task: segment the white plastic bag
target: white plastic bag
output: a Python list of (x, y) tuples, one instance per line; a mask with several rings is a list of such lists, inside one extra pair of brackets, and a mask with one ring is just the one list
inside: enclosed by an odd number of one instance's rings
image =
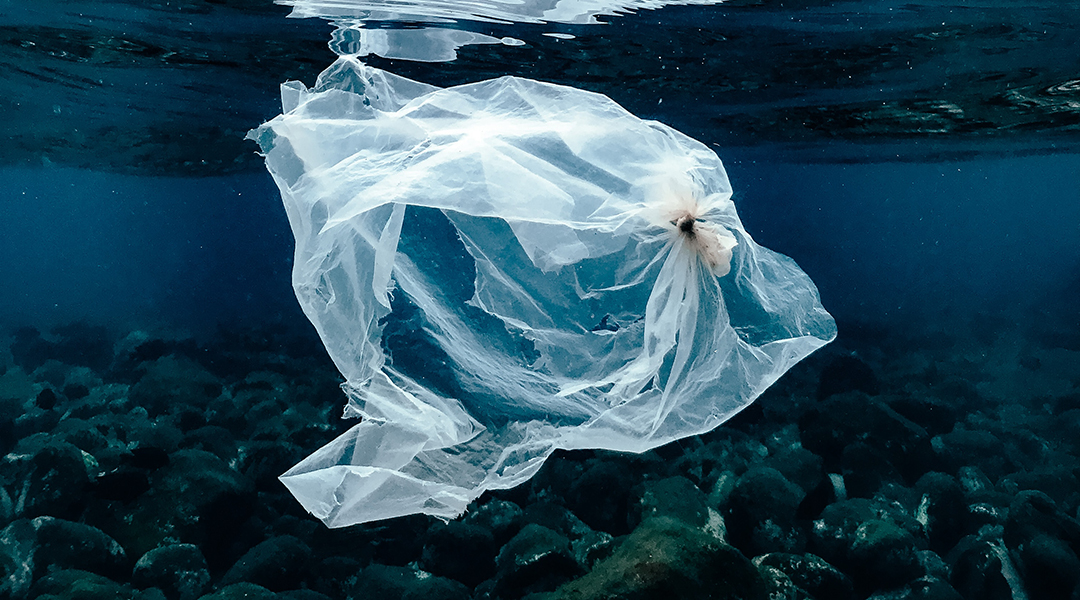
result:
[(322, 74), (313, 90), (293, 81), (282, 86), (283, 114), (249, 134), (259, 142), (282, 196), (297, 241), (293, 278), (296, 295), (347, 382), (347, 416), (363, 417), (359, 424), (285, 473), (281, 479), (307, 509), (332, 527), (421, 512), (445, 518), (457, 516), (486, 489), (512, 487), (530, 478), (555, 449), (601, 448), (637, 452), (710, 430), (744, 408), (793, 364), (835, 337), (835, 326), (809, 278), (789, 259), (756, 245), (739, 222), (723, 165), (709, 148), (660, 123), (639, 120), (603, 95), (510, 76), (444, 90), (404, 79), (343, 57)]

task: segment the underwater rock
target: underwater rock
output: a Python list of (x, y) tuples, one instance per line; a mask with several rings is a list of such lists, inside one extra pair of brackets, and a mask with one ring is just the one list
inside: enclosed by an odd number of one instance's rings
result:
[(267, 589), (252, 583), (242, 582), (225, 586), (213, 593), (201, 596), (199, 600), (282, 600), (279, 595)]
[(51, 328), (50, 333), (59, 340), (53, 345), (49, 357), (71, 365), (85, 366), (96, 372), (104, 372), (109, 366), (113, 359), (113, 348), (114, 340), (105, 327), (81, 322), (75, 322)]
[(326, 406), (331, 410), (325, 411), (334, 413), (329, 419), (319, 414), (319, 421), (302, 423), (295, 426), (286, 425), (288, 430), (285, 441), (297, 447), (308, 448), (339, 434), (343, 431), (344, 422), (333, 408)]
[(980, 469), (976, 467), (962, 467), (960, 471), (960, 486), (963, 490), (963, 497), (967, 504), (967, 516), (962, 520), (968, 523), (968, 529), (972, 532), (980, 531), (989, 525), (999, 531), (1003, 531), (1005, 521), (1009, 516), (1009, 506), (1015, 498), (1016, 490), (1008, 490), (1008, 480), (1003, 480), (1000, 489), (992, 485)]
[(730, 542), (752, 556), (772, 552), (800, 552), (805, 548), (806, 536), (802, 529), (796, 525), (796, 512), (805, 495), (802, 489), (790, 482), (777, 470), (766, 467), (753, 467), (739, 478), (721, 510)]
[(570, 542), (571, 552), (580, 567), (587, 568), (597, 560), (610, 554), (614, 537), (609, 533), (592, 529), (567, 508), (551, 501), (541, 500), (528, 505), (522, 514), (520, 526), (531, 524), (539, 525), (566, 537)]
[(972, 535), (962, 539), (947, 557), (952, 573), (950, 580), (954, 588), (966, 600), (1015, 600), (1014, 587), (1023, 593), (1018, 573), (1000, 540), (986, 539)]
[(936, 552), (943, 554), (951, 550), (966, 533), (973, 533), (968, 515), (968, 504), (964, 496), (964, 492), (956, 478), (944, 473), (936, 472), (929, 472), (919, 479), (915, 487), (922, 496), (919, 511), (925, 513), (925, 525), (930, 548)]
[(218, 425), (208, 425), (194, 429), (184, 434), (180, 444), (181, 448), (203, 451), (213, 454), (223, 461), (228, 462), (238, 457), (238, 446), (232, 433), (227, 429)]
[(130, 450), (128, 454), (122, 457), (123, 463), (128, 466), (138, 469), (149, 470), (155, 470), (169, 465), (169, 455), (164, 449), (152, 446), (139, 446)]
[(1049, 600), (1068, 600), (1076, 597), (1074, 591), (1080, 583), (1080, 562), (1075, 551), (1064, 540), (1048, 535), (1037, 535), (1020, 546), (1016, 551), (1016, 559), (1028, 591), (1032, 597)]
[(889, 520), (872, 519), (861, 524), (855, 532), (854, 539), (850, 549), (851, 570), (856, 588), (865, 591), (902, 586), (922, 576), (923, 572), (915, 537)]
[(31, 403), (27, 410), (21, 408), (14, 411), (18, 414), (11, 426), (11, 436), (16, 440), (22, 440), (37, 434), (49, 432), (55, 428), (60, 421), (62, 414), (56, 410), (44, 410)]
[(1061, 456), (1046, 466), (1037, 467), (1030, 470), (1021, 470), (1003, 477), (1003, 484), (1006, 480), (1021, 490), (1032, 490), (1044, 493), (1063, 506), (1077, 506), (1080, 502), (1080, 483), (1074, 471), (1075, 468), (1071, 457)]
[[(246, 406), (252, 406), (263, 401), (289, 402), (290, 398), (290, 387), (288, 378), (282, 373), (268, 370), (258, 370), (245, 373), (243, 379), (232, 386), (232, 395), (236, 401)], [(283, 364), (282, 369), (287, 369)]]
[(311, 582), (312, 588), (332, 599), (347, 598), (350, 591), (357, 585), (361, 572), (361, 563), (353, 558), (341, 556), (329, 556), (321, 561), (312, 571)]
[(13, 333), (13, 341), (9, 348), (15, 364), (27, 372), (32, 372), (46, 362), (51, 356), (51, 345), (42, 338), (40, 331), (33, 327), (26, 326), (17, 328)]
[(880, 449), (863, 442), (854, 442), (843, 449), (840, 465), (846, 492), (849, 497), (871, 498), (883, 487), (903, 479), (898, 471)]
[(855, 600), (854, 588), (850, 579), (822, 558), (812, 554), (770, 553), (753, 558), (755, 566), (775, 568), (785, 574), (794, 585), (814, 599), (843, 600)]
[(222, 393), (222, 385), (219, 379), (204, 368), (190, 359), (168, 355), (146, 365), (146, 373), (131, 387), (130, 394), (131, 400), (137, 405), (145, 408), (151, 416), (177, 411), (182, 407), (204, 408)]
[(28, 372), (33, 372), (50, 361), (87, 367), (96, 372), (104, 372), (113, 360), (113, 341), (107, 330), (103, 327), (78, 322), (51, 328), (48, 340), (34, 327), (20, 327), (14, 331), (14, 339), (10, 349), (14, 362)]
[[(977, 531), (989, 526), (999, 528), (1003, 527), (1008, 515), (1008, 501), (1002, 501), (1000, 502), (977, 502), (969, 504), (967, 508), (968, 515), (968, 519), (971, 523), (971, 528)], [(1005, 493), (999, 496), (1006, 497)]]
[(135, 330), (118, 340), (115, 346), (115, 358), (111, 375), (128, 383), (134, 383), (140, 374), (138, 371), (141, 363), (155, 361), (164, 356), (177, 350), (177, 344), (158, 338), (150, 337), (145, 331)]
[(236, 562), (221, 579), (222, 585), (244, 582), (254, 583), (272, 591), (280, 591), (298, 588), (304, 576), (311, 551), (307, 544), (292, 535), (284, 535), (270, 538), (253, 547)]
[(987, 399), (982, 396), (975, 382), (959, 375), (949, 374), (939, 380), (935, 380), (929, 390), (934, 396), (944, 402), (947, 407), (953, 407), (958, 411), (965, 413), (986, 405)]
[(437, 523), (429, 530), (420, 564), (423, 569), (435, 575), (445, 577), (459, 581), (470, 587), (474, 587), (481, 582), (495, 575), (495, 558), (498, 551), (493, 535), (488, 530), (475, 525), (461, 522)]
[(51, 517), (40, 517), (33, 519), (20, 519), (9, 524), (0, 534), (0, 555), (5, 556), (9, 565), (14, 565), (14, 569), (8, 568), (7, 581), (4, 585), (14, 597), (19, 597), (26, 592), (32, 582), (55, 570), (69, 569), (91, 572), (101, 576), (119, 580), (125, 578), (130, 569), (130, 563), (123, 548), (114, 540), (94, 527)]
[(26, 594), (34, 580), (34, 549), (36, 541), (36, 532), (29, 520), (21, 520), (8, 524), (0, 533), (0, 597), (23, 598)]
[(362, 570), (358, 577), (349, 597), (354, 598), (418, 600), (468, 600), (472, 596), (468, 588), (459, 582), (406, 567), (395, 567), (376, 564), (372, 564)]
[(516, 504), (510, 501), (493, 498), (466, 514), (464, 522), (481, 528), (491, 533), (497, 546), (501, 547), (515, 535), (524, 526), (522, 509)]
[(50, 359), (29, 374), (37, 382), (50, 387), (55, 390), (64, 386), (70, 372), (77, 368), (63, 362), (54, 359)]
[(877, 592), (866, 600), (963, 600), (960, 594), (947, 582), (941, 579), (930, 577), (925, 577), (911, 582), (898, 589)]
[(64, 386), (62, 390), (63, 395), (70, 400), (79, 400), (88, 396), (90, 392), (89, 388), (85, 385), (80, 383), (72, 383)]
[(891, 397), (887, 399), (888, 406), (908, 419), (926, 429), (931, 436), (947, 433), (953, 429), (959, 420), (960, 413), (955, 405), (930, 395), (922, 394), (907, 394), (907, 395)]
[(98, 425), (110, 423), (115, 417), (126, 414), (130, 415), (133, 410), (138, 410), (131, 402), (128, 395), (130, 387), (126, 384), (113, 383), (103, 384), (89, 387), (90, 392), (87, 397), (76, 401), (68, 401), (65, 406), (69, 417), (81, 418), (93, 422)]
[[(322, 540), (317, 540), (320, 526), (305, 516), (298, 515), (291, 511), (282, 509), (287, 507), (280, 493), (276, 495), (264, 494), (274, 499), (272, 504), (268, 504), (266, 510), (260, 511), (259, 520), (265, 522), (272, 520), (268, 528), (264, 529), (264, 538), (273, 535), (290, 535), (305, 541), (310, 545), (326, 551), (318, 553), (319, 556), (326, 555), (334, 555), (336, 548), (329, 545), (323, 547)], [(269, 516), (277, 514), (276, 518)]]
[(71, 401), (84, 400), (97, 388), (105, 385), (103, 377), (110, 378), (111, 370), (104, 372), (100, 372), (85, 366), (75, 366), (66, 368), (63, 382), (59, 387), (63, 393), (64, 397)]
[[(17, 440), (15, 429), (15, 420), (10, 418), (0, 419), (0, 456), (6, 455), (14, 446)], [(6, 398), (0, 395), (0, 413), (4, 415), (16, 415), (21, 413), (23, 409), (23, 403), (20, 399)], [(0, 394), (3, 394), (5, 391), (2, 386), (2, 376), (0, 376)]]
[(86, 453), (95, 457), (110, 455), (114, 456), (124, 451), (122, 442), (109, 438), (96, 424), (85, 419), (73, 416), (71, 410), (66, 416), (57, 424), (49, 434), (50, 439), (61, 440), (70, 443)]
[(872, 398), (860, 392), (850, 392), (830, 397), (799, 419), (802, 444), (805, 448), (821, 456), (826, 469), (833, 473), (839, 471), (845, 449), (854, 443), (861, 442), (874, 449), (893, 466), (911, 484), (926, 471), (934, 456), (926, 430), (899, 414), (878, 398)]
[(6, 488), (2, 485), (0, 485), (0, 527), (5, 526), (15, 518), (14, 503)]
[(244, 438), (254, 441), (280, 443), (288, 438), (290, 432), (284, 418), (284, 414), (288, 407), (287, 403), (277, 400), (263, 400), (255, 403), (244, 409), (247, 405), (241, 400), (233, 398), (239, 408), (244, 411), (246, 423), (240, 434)]
[(176, 425), (185, 435), (192, 431), (206, 426), (209, 424), (206, 411), (196, 409), (192, 407), (181, 407), (173, 413)]
[[(706, 489), (709, 485), (713, 469), (717, 463), (717, 457), (712, 454), (713, 447), (705, 443), (700, 435), (671, 445), (673, 450), (677, 448), (681, 452), (677, 453), (672, 451), (673, 457), (668, 457), (666, 447), (658, 448), (648, 454), (652, 460), (650, 464), (646, 465), (645, 461), (641, 461), (641, 471), (647, 480), (650, 473), (667, 474), (677, 474), (690, 480), (695, 485)], [(733, 431), (738, 428), (729, 420), (724, 429)], [(736, 420), (740, 417), (736, 415), (732, 420)], [(743, 410), (740, 415), (747, 411)]]
[[(963, 490), (966, 499), (970, 502), (982, 501), (997, 495), (994, 484), (978, 467), (972, 466), (963, 466), (958, 471), (957, 478)], [(1010, 497), (1006, 503), (1006, 506), (1013, 499)]]
[(16, 473), (8, 476), (16, 482), (12, 489), (16, 492), (15, 503), (18, 516), (29, 518), (41, 516), (49, 516), (76, 521), (85, 508), (89, 489), (88, 458), (83, 451), (71, 444), (63, 441), (34, 438), (33, 442), (24, 438), (15, 451), (28, 453), (16, 456), (8, 455), (3, 466), (4, 472), (10, 469)]
[(58, 400), (57, 396), (51, 388), (46, 388), (37, 394), (35, 401), (35, 405), (44, 410), (50, 410), (57, 404)]
[(790, 578), (783, 572), (773, 567), (764, 565), (756, 565), (765, 582), (769, 600), (813, 600), (811, 596), (794, 584)]
[(822, 400), (834, 395), (854, 391), (859, 391), (871, 396), (877, 395), (881, 389), (878, 379), (870, 366), (860, 359), (852, 355), (838, 356), (828, 363), (821, 371), (817, 393), (817, 399)]
[(312, 590), (304, 589), (299, 589), (297, 590), (289, 590), (277, 593), (278, 600), (335, 600), (335, 598)]
[(1047, 494), (1037, 491), (1023, 491), (1018, 493), (1010, 506), (1004, 532), (1004, 541), (1011, 551), (1039, 535), (1048, 535), (1063, 540), (1073, 547), (1080, 548), (1080, 521), (1070, 516), (1063, 510)]
[(94, 495), (103, 500), (112, 500), (125, 503), (133, 502), (140, 495), (150, 489), (150, 477), (144, 472), (134, 468), (118, 468), (96, 478), (93, 485)]
[[(371, 562), (385, 565), (414, 567), (422, 557), (425, 535), (431, 525), (431, 520), (418, 515), (415, 515), (392, 521), (373, 528), (362, 528), (356, 533), (331, 536), (321, 532), (318, 538), (333, 539), (345, 551), (339, 551), (340, 554), (356, 558), (364, 564)], [(281, 501), (286, 502), (288, 497), (284, 497)]]
[(707, 496), (686, 477), (677, 476), (658, 480), (650, 480), (641, 485), (638, 495), (640, 499), (635, 506), (636, 521), (640, 522), (652, 517), (661, 516), (668, 516), (694, 527), (706, 527), (713, 520), (712, 526), (718, 530), (723, 529), (718, 514), (710, 514)]
[(785, 478), (807, 492), (815, 488), (826, 474), (823, 468), (823, 461), (821, 457), (801, 446), (797, 428), (794, 424), (784, 429), (785, 440), (791, 439), (777, 448), (770, 448), (770, 454), (762, 462), (762, 466), (771, 467), (783, 474)]
[(228, 567), (237, 557), (233, 545), (242, 526), (255, 509), (256, 495), (252, 482), (212, 454), (197, 450), (180, 450), (171, 454), (169, 464), (151, 473), (151, 488), (130, 505), (109, 504), (93, 505), (87, 517), (119, 541), (132, 554), (141, 556), (170, 538), (199, 545), (211, 569)]
[(161, 590), (168, 600), (195, 600), (208, 591), (211, 577), (205, 559), (197, 546), (190, 544), (173, 544), (159, 547), (146, 553), (136, 562), (132, 575), (132, 583), (138, 588), (143, 589), (153, 587)]
[(505, 598), (518, 598), (531, 593), (552, 591), (563, 583), (581, 574), (581, 570), (571, 550), (570, 541), (566, 536), (541, 525), (530, 523), (523, 528), (501, 549), (496, 559), (497, 570), (496, 595)]
[(305, 451), (290, 443), (279, 440), (284, 435), (250, 442), (244, 445), (238, 468), (242, 474), (254, 482), (258, 491), (275, 491), (280, 488), (279, 475), (303, 457)]
[(183, 434), (175, 423), (176, 419), (168, 415), (161, 415), (151, 418), (142, 407), (136, 406), (119, 415), (100, 415), (94, 419), (94, 426), (100, 429), (112, 428), (111, 438), (127, 440), (118, 459), (121, 463), (127, 460), (128, 446), (150, 446), (159, 448), (169, 454), (179, 449)]
[(1003, 537), (1006, 546), (1012, 553), (1022, 577), (1035, 597), (1053, 599), (1069, 597), (1080, 582), (1080, 558), (1076, 555), (1080, 547), (1080, 521), (1068, 515), (1046, 494), (1036, 491), (1025, 491), (1019, 493), (1010, 506)]
[(552, 530), (572, 540), (593, 530), (569, 509), (553, 500), (540, 500), (527, 505), (523, 513), (524, 524), (537, 524)]
[(932, 442), (937, 464), (944, 472), (955, 473), (963, 466), (976, 466), (992, 480), (996, 480), (1002, 476), (1015, 470), (1016, 466), (1010, 459), (1002, 441), (989, 431), (966, 429), (958, 427), (951, 432), (934, 437)]
[(951, 573), (948, 563), (938, 554), (930, 550), (919, 550), (917, 553), (919, 557), (919, 561), (923, 571), (923, 575), (922, 579), (938, 579), (947, 581)]
[(591, 570), (597, 562), (611, 555), (616, 546), (615, 538), (608, 533), (590, 530), (579, 537), (571, 541), (571, 548), (576, 561), (584, 570)]
[(614, 598), (677, 598), (681, 600), (767, 600), (769, 587), (759, 570), (736, 549), (713, 535), (669, 517), (648, 518), (629, 535), (611, 556), (599, 562), (592, 571), (564, 585), (548, 596), (546, 600), (600, 600)]
[(115, 582), (103, 576), (91, 572), (69, 569), (53, 571), (36, 581), (30, 590), (29, 597), (45, 600), (83, 600), (87, 599), (136, 600), (137, 593), (129, 587)]
[[(879, 540), (900, 539), (907, 541), (907, 537), (891, 528), (885, 528), (878, 524), (871, 529), (860, 530), (864, 524), (873, 521), (887, 521), (916, 538), (922, 534), (922, 525), (901, 506), (897, 504), (861, 498), (855, 498), (832, 503), (822, 513), (821, 517), (813, 522), (810, 538), (810, 550), (846, 573), (851, 573), (857, 563), (853, 556), (854, 546), (861, 543), (862, 559), (870, 559), (875, 551), (875, 545)], [(912, 552), (918, 549), (921, 541), (912, 548)]]
[(829, 474), (822, 474), (817, 484), (811, 488), (798, 506), (795, 515), (797, 520), (813, 520), (819, 517), (826, 507), (839, 499), (837, 491), (837, 485)]
[(6, 369), (0, 376), (0, 400), (13, 403), (10, 414), (18, 414), (21, 408), (14, 405), (20, 405), (28, 399), (33, 397), (40, 391), (38, 386), (25, 370), (19, 367)]
[(93, 572), (117, 580), (125, 579), (130, 570), (131, 564), (124, 550), (119, 543), (98, 529), (89, 525), (67, 521), (50, 517), (39, 517), (30, 521), (36, 532), (36, 544), (34, 550), (36, 576), (41, 576), (48, 570), (60, 568), (76, 569)]
[(610, 461), (597, 461), (582, 473), (578, 479), (572, 483), (567, 495), (567, 504), (573, 513), (592, 528), (614, 535), (622, 535), (629, 532), (630, 528), (627, 518), (630, 496), (629, 492), (633, 481), (631, 473)]

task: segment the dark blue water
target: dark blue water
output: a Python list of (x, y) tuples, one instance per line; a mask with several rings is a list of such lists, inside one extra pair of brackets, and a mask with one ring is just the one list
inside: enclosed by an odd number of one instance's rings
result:
[(302, 318), (292, 296), (290, 282), (292, 236), (269, 176), (259, 173), (207, 178), (185, 178), (122, 175), (59, 167), (5, 168), (7, 181), (2, 219), (9, 227), (3, 238), (4, 319), (9, 327), (19, 323), (49, 325), (82, 319), (121, 327), (160, 326), (187, 327), (199, 332), (238, 319), (252, 324), (276, 319), (285, 311), (293, 318)]
[(921, 323), (989, 310), (1037, 310), (1040, 305), (1066, 303), (1065, 290), (1080, 274), (1077, 240), (1080, 236), (1080, 202), (1075, 202), (1080, 184), (1080, 158), (1076, 155), (979, 159), (933, 163), (886, 163), (855, 165), (732, 164), (731, 175), (740, 198), (739, 209), (764, 244), (792, 256), (813, 276), (828, 307), (840, 318), (868, 319), (899, 325), (914, 319)]
[[(927, 162), (822, 163), (808, 164), (741, 160), (737, 152), (722, 153), (736, 192), (737, 205), (749, 231), (760, 243), (793, 257), (816, 281), (826, 305), (839, 319), (869, 320), (900, 327), (989, 310), (1028, 311), (1067, 303), (1066, 290), (1080, 278), (1080, 155), (1068, 154)], [(301, 319), (289, 283), (292, 239), (272, 181), (262, 173), (204, 178), (127, 176), (52, 166), (8, 168), (0, 217), (5, 225), (0, 293), (6, 325), (37, 324), (42, 327), (82, 319), (126, 327), (171, 326), (206, 332), (221, 322)]]
[(401, 4), (290, 2), (295, 16), (333, 18), (336, 30), (320, 18), (287, 18), (289, 8), (258, 3), (74, 4), (4, 8), (2, 69), (9, 113), (3, 126), (11, 141), (0, 152), (3, 164), (13, 168), (0, 198), (4, 219), (3, 321), (48, 326), (74, 318), (204, 328), (219, 320), (269, 318), (291, 309), (282, 281), (290, 250), (277, 201), (246, 131), (277, 114), (277, 83), (293, 77), (311, 84), (337, 51), (362, 52), (375, 66), (441, 86), (512, 73), (605, 92), (640, 117), (659, 119), (711, 145), (729, 166), (741, 212), (761, 242), (792, 255), (819, 283), (828, 305), (839, 317), (878, 318), (939, 314), (942, 309), (1030, 306), (1076, 279), (1077, 150), (1080, 91), (1080, 11), (1066, 3), (952, 5), (879, 3), (737, 3), (720, 6), (677, 6), (614, 17), (626, 5), (405, 3)]

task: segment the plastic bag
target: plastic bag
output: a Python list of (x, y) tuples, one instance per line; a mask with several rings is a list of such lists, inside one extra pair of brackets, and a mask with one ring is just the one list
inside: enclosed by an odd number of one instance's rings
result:
[(296, 240), (293, 280), (296, 295), (346, 380), (347, 416), (363, 418), (359, 424), (285, 473), (281, 479), (306, 509), (332, 527), (415, 513), (453, 518), (486, 489), (513, 487), (531, 477), (555, 449), (599, 448), (641, 452), (682, 437), (708, 432), (746, 406), (793, 364), (835, 337), (835, 326), (810, 279), (790, 259), (756, 245), (739, 222), (724, 168), (713, 151), (661, 123), (639, 120), (605, 96), (568, 87), (511, 77), (442, 89), (408, 80), (343, 57), (323, 73), (312, 90), (295, 81), (282, 85), (283, 114), (250, 133), (259, 143), (282, 196)]

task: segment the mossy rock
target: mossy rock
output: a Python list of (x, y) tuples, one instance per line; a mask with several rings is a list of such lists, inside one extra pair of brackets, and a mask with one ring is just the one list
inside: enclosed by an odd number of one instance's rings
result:
[(625, 542), (608, 558), (599, 562), (591, 572), (562, 586), (547, 596), (547, 600), (642, 600), (676, 598), (683, 600), (764, 600), (768, 598), (768, 585), (756, 567), (736, 549), (701, 527), (695, 527), (666, 516), (649, 517), (626, 538)]

